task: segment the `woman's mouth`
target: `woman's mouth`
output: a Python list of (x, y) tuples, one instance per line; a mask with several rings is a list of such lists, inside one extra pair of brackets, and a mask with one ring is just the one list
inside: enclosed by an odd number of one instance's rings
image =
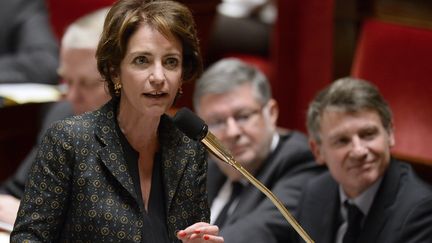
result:
[(154, 92), (144, 93), (143, 95), (149, 98), (161, 98), (167, 95), (167, 93), (160, 91), (156, 91)]

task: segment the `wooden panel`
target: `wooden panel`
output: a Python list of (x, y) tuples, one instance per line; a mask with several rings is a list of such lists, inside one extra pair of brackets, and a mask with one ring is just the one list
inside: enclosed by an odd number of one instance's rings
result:
[(333, 60), (334, 64), (333, 73), (333, 79), (336, 79), (347, 76), (350, 74), (352, 63), (358, 37), (358, 33), (364, 18), (372, 14), (372, 0), (335, 0), (334, 27), (334, 39), (333, 43), (334, 53)]
[(286, 0), (282, 1), (277, 1), (278, 11), (278, 18), (276, 26), (277, 33), (274, 45), (274, 68), (275, 78), (272, 84), (274, 95), (280, 106), (279, 126), (305, 131), (305, 112), (310, 101), (318, 90), (319, 90), (332, 81), (333, 59), (333, 25), (334, 4), (333, 0), (312, 0), (308, 1), (300, 0)]
[(386, 20), (399, 23), (406, 24), (419, 27), (423, 27), (432, 28), (432, 1), (428, 0), (375, 0), (374, 9), (373, 13), (375, 17)]

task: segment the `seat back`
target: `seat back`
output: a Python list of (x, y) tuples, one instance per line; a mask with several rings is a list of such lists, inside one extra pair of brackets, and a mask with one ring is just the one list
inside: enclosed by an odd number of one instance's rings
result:
[(98, 9), (112, 5), (116, 0), (90, 0), (64, 0), (60, 1), (54, 0), (46, 0), (48, 8), (50, 15), (50, 19), (52, 26), (54, 32), (58, 39), (60, 40), (64, 32), (69, 24), (81, 17), (85, 15)]
[(393, 150), (394, 155), (408, 160), (432, 165), (432, 74), (432, 29), (420, 28), (386, 22), (376, 19), (369, 19), (364, 22), (353, 62), (352, 76), (365, 79), (375, 83), (391, 107), (394, 117), (396, 144)]

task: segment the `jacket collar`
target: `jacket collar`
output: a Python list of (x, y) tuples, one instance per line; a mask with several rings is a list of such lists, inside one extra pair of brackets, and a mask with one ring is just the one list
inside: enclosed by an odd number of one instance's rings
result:
[(116, 131), (116, 107), (119, 100), (113, 99), (94, 113), (96, 117), (95, 121), (96, 121), (95, 135), (97, 140), (101, 143), (101, 147), (97, 152), (103, 163), (113, 176), (125, 190), (129, 192), (135, 200), (138, 200), (138, 196), (134, 188), (132, 177), (128, 171), (127, 164), (124, 158), (120, 138)]
[[(119, 136), (116, 131), (116, 108), (118, 104), (118, 99), (113, 99), (96, 112), (95, 111), (97, 125), (95, 135), (102, 145), (101, 149), (97, 151), (102, 161), (111, 173), (122, 186), (125, 189), (130, 193), (135, 200), (141, 200), (135, 191), (132, 178), (127, 168), (127, 164), (124, 158)], [(165, 196), (167, 204), (167, 213), (168, 213), (182, 176), (186, 166), (185, 151), (182, 146), (184, 139), (188, 139), (177, 129), (171, 120), (167, 115), (162, 115), (159, 127), (159, 138), (161, 159), (163, 170), (162, 174), (164, 183)]]
[(187, 157), (192, 155), (196, 151), (191, 151), (186, 148), (184, 144), (184, 140), (190, 140), (186, 136), (177, 129), (169, 116), (163, 115), (161, 118), (159, 129), (159, 136), (161, 160), (163, 167), (163, 177), (167, 210), (166, 212), (169, 213), (173, 199), (176, 195), (176, 193), (188, 161)]
[(316, 240), (320, 239), (319, 242), (334, 242), (336, 238), (334, 238), (340, 222), (339, 216), (340, 202), (339, 200), (333, 200), (338, 197), (338, 185), (336, 181), (332, 178), (329, 172), (325, 172), (321, 177), (321, 192), (326, 192), (324, 193), (315, 194), (316, 197), (315, 200), (308, 202), (313, 205), (308, 205), (305, 209), (308, 207), (314, 211), (309, 213), (315, 217), (316, 215), (320, 215), (313, 224), (315, 226), (310, 231), (311, 235), (315, 236)]
[(389, 167), (386, 172), (381, 183), (380, 187), (377, 192), (373, 203), (365, 222), (363, 231), (368, 232), (368, 234), (362, 234), (362, 236), (359, 240), (359, 242), (370, 242), (377, 238), (381, 230), (384, 226), (390, 215), (394, 213), (392, 209), (391, 205), (396, 202), (396, 197), (400, 186), (402, 173), (399, 168), (399, 162), (392, 159), (390, 163)]

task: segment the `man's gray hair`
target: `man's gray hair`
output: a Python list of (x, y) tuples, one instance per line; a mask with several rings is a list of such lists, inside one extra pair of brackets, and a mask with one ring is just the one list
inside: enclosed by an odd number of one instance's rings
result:
[(110, 7), (106, 7), (90, 13), (80, 18), (69, 25), (62, 38), (61, 42), (62, 48), (92, 49), (96, 49), (102, 32), (103, 28), (104, 21)]
[(319, 135), (321, 118), (324, 111), (329, 108), (343, 111), (353, 113), (366, 109), (376, 111), (379, 115), (384, 128), (388, 131), (391, 131), (392, 127), (392, 113), (390, 107), (381, 95), (377, 87), (367, 81), (350, 77), (346, 77), (337, 80), (320, 92), (317, 95), (310, 104), (307, 113), (307, 127), (310, 137), (319, 142), (321, 142)]
[(271, 89), (269, 82), (265, 75), (257, 68), (238, 59), (234, 58), (224, 58), (210, 66), (196, 82), (193, 98), (194, 106), (196, 110), (199, 109), (199, 101), (204, 95), (211, 94), (222, 94), (244, 84), (251, 84), (253, 88), (257, 101), (264, 105), (272, 98)]

